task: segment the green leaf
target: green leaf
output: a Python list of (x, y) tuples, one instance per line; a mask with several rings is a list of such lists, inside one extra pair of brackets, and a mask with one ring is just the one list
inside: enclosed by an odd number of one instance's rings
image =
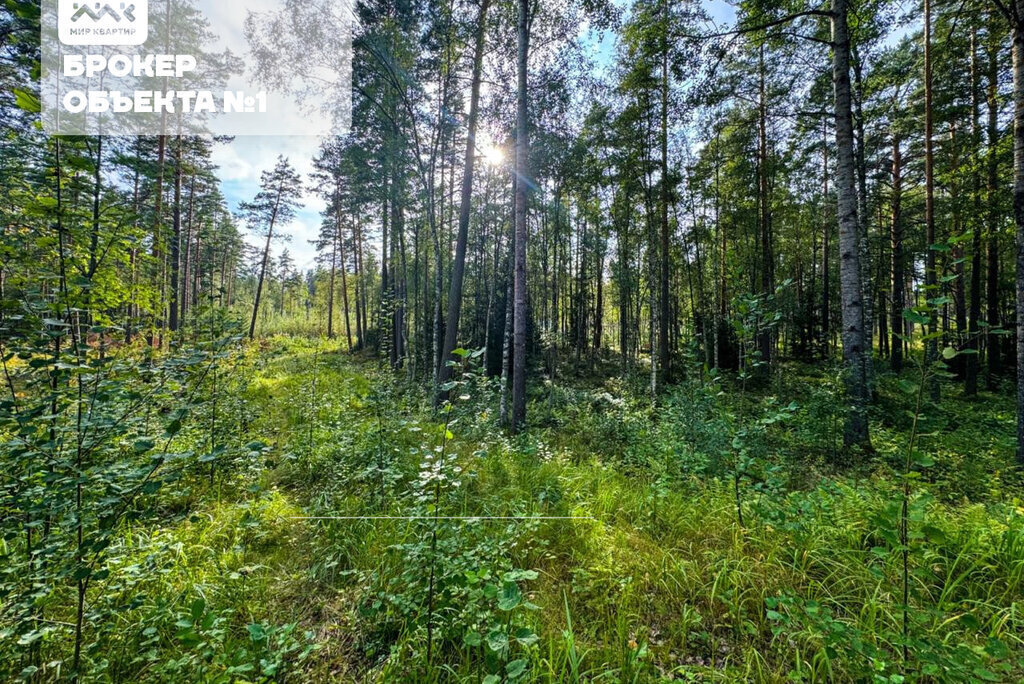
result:
[(539, 641), (539, 637), (528, 628), (522, 627), (517, 629), (514, 635), (516, 641), (525, 646), (531, 645)]
[(914, 464), (920, 467), (925, 468), (931, 467), (936, 463), (933, 457), (924, 453), (915, 451), (913, 455), (913, 460)]
[(20, 636), (18, 640), (18, 645), (23, 646), (27, 646), (32, 644), (43, 636), (43, 633), (36, 630), (33, 630)]
[(960, 618), (959, 622), (968, 630), (977, 630), (982, 626), (976, 616), (972, 613), (964, 613)]
[(916, 394), (920, 388), (918, 384), (905, 379), (901, 379), (898, 384), (901, 391), (909, 395)]
[(508, 637), (505, 632), (499, 629), (495, 629), (487, 634), (487, 643), (491, 650), (497, 653), (503, 653), (509, 646)]
[(503, 585), (498, 603), (498, 609), (505, 611), (511, 611), (522, 603), (522, 595), (518, 585), (514, 582), (510, 582), (506, 581)]
[(912, 309), (905, 309), (903, 312), (903, 318), (909, 322), (920, 325), (927, 325), (930, 321), (929, 317)]
[(509, 582), (515, 582), (525, 580), (534, 580), (538, 578), (538, 573), (533, 570), (513, 570), (503, 574), (503, 580)]
[(260, 642), (266, 639), (267, 635), (265, 627), (259, 623), (248, 624), (247, 629), (253, 642)]
[(27, 112), (34, 113), (39, 113), (41, 110), (41, 104), (39, 98), (34, 94), (22, 89), (16, 88), (13, 91), (15, 95), (15, 102), (17, 107)]
[(175, 436), (180, 431), (182, 426), (182, 422), (181, 418), (176, 418), (167, 424), (165, 431), (165, 437), (170, 438)]
[(973, 674), (980, 679), (987, 681), (1002, 681), (1001, 677), (995, 673), (985, 668), (979, 666), (973, 669)]
[(524, 659), (517, 659), (510, 662), (506, 665), (506, 671), (509, 678), (518, 678), (525, 672), (527, 665), (527, 661)]
[(958, 353), (956, 349), (950, 346), (948, 346), (942, 349), (942, 357), (948, 360), (956, 357)]
[(154, 440), (148, 439), (144, 439), (134, 442), (133, 449), (136, 454), (141, 454), (149, 451), (154, 448), (155, 444)]
[(193, 621), (198, 621), (205, 611), (205, 600), (201, 597), (194, 600), (190, 607), (190, 611)]
[(466, 646), (473, 647), (477, 647), (481, 645), (483, 640), (481, 636), (478, 632), (472, 631), (465, 634), (463, 640)]
[(1000, 659), (1008, 657), (1009, 651), (1006, 645), (1001, 641), (993, 637), (990, 637), (985, 647), (985, 651), (994, 658)]

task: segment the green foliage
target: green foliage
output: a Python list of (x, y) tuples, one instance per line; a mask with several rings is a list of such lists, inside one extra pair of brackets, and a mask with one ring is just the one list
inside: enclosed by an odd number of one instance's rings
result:
[[(280, 337), (257, 347), (212, 346), (190, 362), (191, 353), (152, 364), (148, 377), (165, 375), (178, 392), (196, 391), (186, 416), (158, 409), (119, 442), (116, 460), (148, 461), (176, 429), (170, 474), (108, 533), (101, 575), (90, 580), (84, 665), (90, 678), (227, 681), (337, 679), (517, 681), (704, 679), (831, 681), (1010, 680), (1022, 674), (1019, 606), (1024, 590), (1024, 510), (998, 483), (971, 492), (972, 505), (948, 503), (960, 465), (942, 462), (946, 453), (969, 453), (980, 428), (956, 417), (970, 409), (954, 396), (926, 423), (915, 459), (907, 544), (900, 541), (903, 480), (897, 473), (911, 418), (876, 434), (877, 460), (850, 474), (829, 470), (828, 424), (807, 424), (828, 412), (837, 378), (794, 366), (776, 398), (736, 390), (740, 381), (692, 373), (653, 409), (642, 387), (634, 394), (612, 379), (596, 391), (558, 387), (548, 425), (509, 440), (495, 426), (496, 391), (467, 355), (449, 389), (452, 403), (432, 414), (431, 397), (375, 366), (339, 356), (336, 343)], [(5, 676), (14, 677), (29, 665), (55, 677), (48, 664), (70, 653), (76, 581), (70, 573), (32, 605), (48, 622), (3, 620)], [(993, 464), (1013, 458), (1000, 433), (1013, 432), (994, 399), (989, 412)], [(903, 639), (901, 586), (903, 546), (909, 549), (909, 640)], [(218, 398), (216, 480), (208, 480), (213, 388)], [(4, 544), (13, 564), (4, 586), (18, 583), (20, 524)], [(881, 377), (882, 402), (908, 405), (896, 378)], [(24, 365), (17, 373), (36, 372), (45, 386), (54, 364)], [(196, 374), (217, 353), (218, 383)], [(736, 520), (736, 474), (741, 492), (742, 530)], [(67, 573), (74, 569), (74, 545), (65, 551)], [(902, 664), (902, 644), (912, 652), (912, 666)], [(71, 390), (63, 411), (74, 411), (76, 394)]]

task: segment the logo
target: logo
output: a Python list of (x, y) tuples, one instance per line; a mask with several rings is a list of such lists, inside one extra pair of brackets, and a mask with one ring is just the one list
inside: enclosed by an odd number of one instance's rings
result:
[(67, 45), (142, 45), (148, 37), (148, 0), (59, 0), (58, 13), (58, 30), (60, 41)]

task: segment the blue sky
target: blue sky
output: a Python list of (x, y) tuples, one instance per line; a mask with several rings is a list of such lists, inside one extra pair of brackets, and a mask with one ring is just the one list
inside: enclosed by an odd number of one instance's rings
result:
[[(312, 169), (312, 160), (320, 145), (320, 138), (309, 136), (240, 136), (230, 144), (217, 146), (214, 153), (214, 161), (219, 167), (218, 174), (222, 182), (222, 188), (231, 210), (236, 211), (240, 203), (252, 199), (259, 190), (259, 182), (262, 171), (271, 169), (280, 154), (286, 155), (306, 182)], [(304, 270), (312, 267), (316, 256), (315, 248), (308, 241), (316, 239), (321, 222), (320, 212), (324, 209), (324, 202), (307, 188), (304, 199), (304, 206), (298, 211), (294, 221), (279, 228), (283, 239), (274, 245), (274, 253), (279, 254), (285, 247), (291, 252), (298, 268)], [(247, 239), (255, 245), (259, 242), (247, 233)]]

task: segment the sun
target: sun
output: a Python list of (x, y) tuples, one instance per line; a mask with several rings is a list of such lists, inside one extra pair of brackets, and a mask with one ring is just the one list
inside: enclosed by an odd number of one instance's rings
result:
[(482, 157), (487, 165), (492, 166), (500, 166), (505, 160), (505, 152), (498, 146), (487, 144), (481, 146)]

